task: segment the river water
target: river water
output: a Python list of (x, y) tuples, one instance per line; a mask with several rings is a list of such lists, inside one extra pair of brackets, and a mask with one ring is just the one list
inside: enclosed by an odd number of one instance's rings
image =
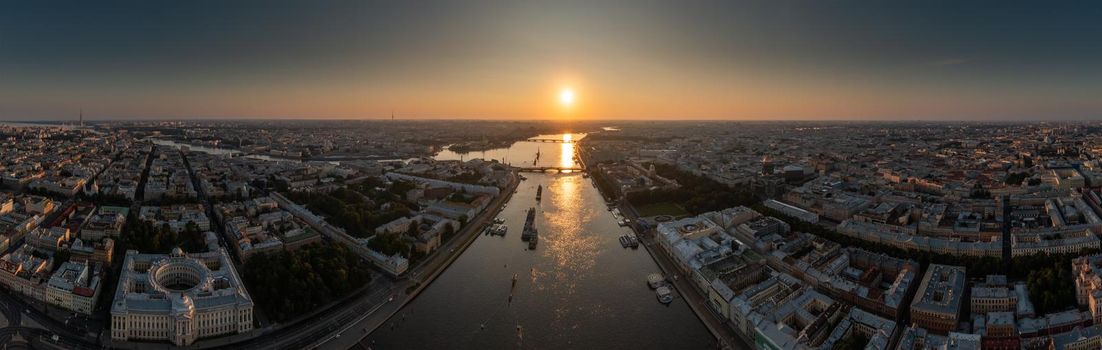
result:
[(156, 138), (148, 138), (152, 143), (158, 145), (174, 147), (178, 149), (182, 149), (186, 147), (189, 151), (201, 152), (215, 155), (232, 157), (241, 156), (254, 159), (279, 162), (302, 162), (299, 160), (281, 158), (277, 158), (266, 155), (258, 154), (254, 154), (244, 155), (242, 151), (220, 148), (213, 148), (204, 146), (181, 143), (172, 140)]
[[(506, 237), (481, 236), (443, 273), (412, 302), (363, 341), (363, 345), (377, 349), (503, 349), (526, 348), (549, 349), (692, 349), (715, 348), (714, 338), (681, 298), (668, 305), (659, 304), (654, 293), (646, 284), (647, 274), (660, 271), (644, 248), (634, 250), (621, 248), (617, 237), (631, 230), (617, 225), (590, 179), (577, 174), (525, 173), (526, 178), (501, 214), (509, 228)], [(539, 166), (573, 166), (574, 143), (519, 142), (508, 148), (460, 155), (449, 151), (440, 152), (437, 159), (493, 158), (517, 165), (531, 165), (538, 150), (540, 154)], [(520, 237), (527, 208), (536, 207), (540, 240), (536, 249), (530, 251)], [(585, 135), (544, 135), (540, 137), (579, 138)], [(535, 201), (536, 190), (543, 185), (542, 201)], [(519, 277), (515, 288), (511, 288), (513, 274)]]

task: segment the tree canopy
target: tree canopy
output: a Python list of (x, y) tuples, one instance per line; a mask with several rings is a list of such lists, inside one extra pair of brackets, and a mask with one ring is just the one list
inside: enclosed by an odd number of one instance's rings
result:
[(679, 204), (693, 215), (719, 210), (741, 205), (749, 205), (757, 202), (758, 198), (748, 190), (733, 188), (706, 177), (679, 170), (675, 166), (654, 163), (655, 171), (659, 176), (676, 181), (681, 187), (674, 189), (660, 189), (632, 192), (626, 197), (633, 206), (638, 206), (663, 202), (670, 202)]
[(403, 241), (401, 234), (377, 234), (367, 244), (368, 248), (387, 255), (391, 255), (400, 254), (404, 257), (410, 257), (410, 245)]
[(184, 230), (178, 233), (172, 230), (167, 224), (159, 225), (146, 221), (133, 220), (124, 230), (120, 240), (126, 249), (134, 249), (144, 253), (169, 253), (173, 248), (178, 247), (187, 252), (201, 252), (206, 251), (206, 244), (202, 233), (194, 222), (188, 222)]
[(303, 204), (311, 211), (324, 215), (329, 223), (345, 229), (349, 234), (359, 237), (364, 237), (372, 235), (375, 228), (399, 218), (409, 216), (411, 211), (406, 205), (400, 202), (391, 202), (390, 208), (385, 210), (368, 201), (365, 195), (343, 187), (327, 193), (313, 192), (294, 192), (288, 193), (287, 197), (297, 203)]
[(326, 304), (345, 296), (368, 283), (371, 279), (370, 268), (356, 255), (343, 246), (335, 244), (310, 244), (291, 252), (283, 251), (253, 255), (244, 265), (242, 275), (250, 292), (258, 305), (270, 319), (276, 322), (283, 322), (309, 313)]

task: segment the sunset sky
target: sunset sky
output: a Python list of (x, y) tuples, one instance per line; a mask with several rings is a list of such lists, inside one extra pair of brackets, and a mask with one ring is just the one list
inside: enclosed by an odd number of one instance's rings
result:
[[(105, 4), (94, 2), (5, 1), (0, 6), (0, 120), (72, 119), (82, 107), (88, 118), (389, 118), (392, 111), (402, 118), (547, 119), (982, 119), (1102, 119), (1102, 6), (1097, 3), (987, 1), (806, 1), (444, 1), (338, 2), (140, 1)], [(569, 107), (560, 101), (566, 87), (574, 93)]]

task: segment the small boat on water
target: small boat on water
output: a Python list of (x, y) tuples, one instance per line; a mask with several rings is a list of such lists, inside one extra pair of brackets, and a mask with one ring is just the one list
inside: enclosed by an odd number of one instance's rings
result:
[(663, 304), (670, 304), (673, 300), (673, 294), (669, 287), (665, 286), (661, 286), (656, 289), (656, 295), (659, 301)]
[(507, 225), (501, 224), (494, 224), (486, 229), (485, 233), (489, 235), (498, 236), (505, 236), (508, 229)]
[(535, 200), (540, 201), (542, 196), (542, 185), (539, 185), (537, 189)]
[(647, 276), (647, 280), (648, 286), (652, 289), (656, 289), (665, 285), (665, 280), (664, 276), (658, 273), (653, 273)]
[(619, 237), (619, 239), (621, 244), (624, 249), (629, 247), (634, 248), (638, 248), (639, 244), (638, 240), (635, 236), (629, 235), (623, 235)]

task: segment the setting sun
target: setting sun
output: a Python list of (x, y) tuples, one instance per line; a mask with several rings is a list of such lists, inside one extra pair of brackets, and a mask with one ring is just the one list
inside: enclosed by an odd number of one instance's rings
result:
[(559, 101), (561, 105), (565, 107), (569, 107), (573, 105), (575, 98), (574, 92), (571, 88), (567, 87), (561, 90), (559, 94)]

